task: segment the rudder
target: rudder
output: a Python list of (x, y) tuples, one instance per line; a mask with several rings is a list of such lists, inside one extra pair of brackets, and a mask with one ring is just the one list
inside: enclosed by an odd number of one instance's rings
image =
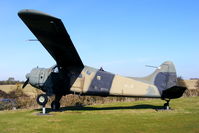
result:
[(154, 79), (154, 85), (156, 85), (160, 92), (161, 95), (163, 91), (167, 89), (177, 85), (177, 77), (176, 70), (174, 65), (171, 61), (167, 61), (165, 62), (161, 65), (160, 66), (155, 72)]
[(188, 88), (184, 87), (177, 86), (177, 77), (176, 70), (174, 64), (170, 61), (165, 61), (157, 70), (150, 76), (153, 77), (153, 82), (154, 84), (158, 89), (161, 95), (161, 98), (164, 99), (172, 99), (181, 97), (186, 89)]

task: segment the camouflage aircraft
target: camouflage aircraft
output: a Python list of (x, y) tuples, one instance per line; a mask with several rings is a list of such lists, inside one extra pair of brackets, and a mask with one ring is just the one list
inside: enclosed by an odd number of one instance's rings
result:
[(51, 108), (54, 110), (58, 110), (60, 107), (60, 100), (62, 96), (73, 93), (84, 95), (109, 96), (137, 97), (152, 98), (160, 98), (167, 101), (164, 105), (165, 108), (168, 108), (170, 99), (178, 98), (182, 96), (186, 88), (181, 87), (177, 86), (176, 81), (177, 77), (175, 68), (173, 63), (169, 61), (165, 62), (159, 67), (150, 75), (142, 78), (132, 77), (126, 77), (118, 75), (105, 71), (102, 69), (97, 69), (84, 65), (81, 60), (61, 20), (60, 19), (39, 11), (25, 9), (27, 10), (21, 10), (18, 14), (22, 20), (50, 54), (55, 60), (57, 64), (49, 68), (34, 68), (31, 72), (26, 75), (27, 81), (23, 84), (23, 89), (28, 83), (35, 87), (42, 90), (46, 94), (40, 94), (37, 98), (37, 103), (44, 106), (48, 101), (48, 96), (55, 95), (55, 99), (51, 104)]

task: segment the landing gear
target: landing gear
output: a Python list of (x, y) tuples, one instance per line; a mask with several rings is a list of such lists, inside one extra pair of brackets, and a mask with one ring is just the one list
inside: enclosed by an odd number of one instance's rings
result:
[(48, 100), (48, 99), (47, 95), (43, 94), (41, 94), (37, 96), (37, 100), (36, 100), (39, 105), (44, 106), (47, 104)]
[(51, 109), (54, 111), (56, 111), (60, 109), (60, 100), (62, 96), (63, 95), (55, 95), (55, 99), (54, 100), (51, 104)]
[(56, 111), (60, 109), (60, 103), (55, 101), (54, 100), (51, 104), (51, 109), (54, 111)]
[(164, 109), (166, 110), (170, 110), (171, 109), (169, 105), (170, 99), (165, 101), (167, 102), (164, 104)]
[[(38, 104), (42, 106), (44, 111), (43, 110), (43, 114), (45, 114), (45, 105), (47, 104), (48, 100), (48, 96), (45, 94), (42, 94), (38, 95), (38, 96), (36, 100)], [(56, 111), (60, 109), (60, 100), (62, 96), (63, 95), (55, 95), (55, 99), (54, 100), (51, 104), (51, 109), (54, 111)]]
[(39, 96), (38, 94), (37, 100), (36, 100), (38, 104), (42, 106), (42, 114), (45, 115), (46, 115), (46, 110), (45, 105), (47, 104), (48, 100), (48, 98), (46, 94), (40, 94)]

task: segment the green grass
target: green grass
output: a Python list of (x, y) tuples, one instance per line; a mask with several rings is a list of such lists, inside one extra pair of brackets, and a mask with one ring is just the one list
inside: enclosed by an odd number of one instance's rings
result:
[(70, 133), (76, 132), (81, 133), (86, 133), (90, 132), (95, 133), (118, 133), (122, 132), (137, 133), (158, 133), (156, 132), (165, 133), (199, 133), (199, 97), (192, 97), (190, 98), (182, 98), (171, 101), (171, 107), (175, 110), (167, 111), (160, 111), (156, 112), (154, 108), (158, 108), (164, 104), (164, 101), (158, 100), (141, 101), (121, 103), (117, 103), (98, 105), (82, 107), (81, 108), (73, 107), (64, 108), (62, 112), (51, 112), (49, 116), (40, 116), (36, 115), (42, 110), (27, 110), (5, 111), (0, 111), (0, 133), (28, 133), (26, 132), (35, 133), (61, 133), (65, 132)]

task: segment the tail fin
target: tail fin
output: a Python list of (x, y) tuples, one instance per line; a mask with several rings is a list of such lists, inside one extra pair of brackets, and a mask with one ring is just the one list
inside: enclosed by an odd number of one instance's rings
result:
[(184, 87), (177, 86), (177, 79), (176, 70), (174, 64), (170, 61), (166, 61), (157, 68), (153, 73), (148, 76), (142, 78), (132, 77), (131, 78), (144, 82), (155, 85), (158, 89), (160, 93), (162, 99), (172, 99), (181, 97), (186, 89), (188, 88)]
[(177, 82), (177, 77), (175, 68), (174, 64), (170, 61), (167, 61), (162, 64), (151, 74), (150, 75), (143, 78), (141, 78), (139, 79), (148, 83), (156, 85), (160, 92), (161, 94), (162, 92), (162, 91), (173, 86), (176, 86)]
[(174, 65), (171, 61), (167, 61), (162, 64), (150, 75), (142, 79), (149, 82), (155, 85), (158, 89), (161, 95), (162, 99), (170, 99), (177, 98), (181, 97), (186, 89), (185, 87), (181, 87), (177, 86), (177, 77), (176, 70)]
[(153, 81), (154, 85), (156, 85), (160, 92), (160, 94), (162, 94), (164, 90), (165, 90), (172, 87), (177, 85), (177, 76), (175, 67), (173, 63), (169, 61), (164, 62), (162, 65), (160, 65), (159, 69), (158, 69), (153, 73), (154, 77)]

